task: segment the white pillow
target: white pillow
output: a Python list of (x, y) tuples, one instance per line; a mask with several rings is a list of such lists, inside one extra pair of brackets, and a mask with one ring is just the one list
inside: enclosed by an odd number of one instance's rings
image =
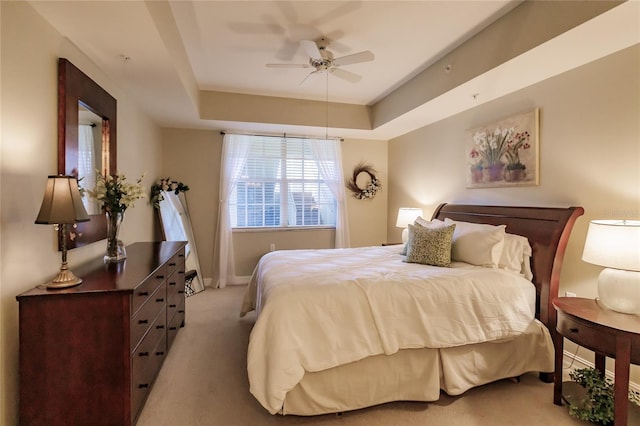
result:
[(455, 221), (445, 217), (445, 224), (456, 224), (452, 246), (452, 260), (460, 261), (479, 266), (498, 267), (504, 244), (505, 231), (506, 225), (490, 225)]
[(414, 225), (420, 225), (420, 226), (433, 228), (434, 227), (439, 227), (446, 226), (444, 222), (438, 219), (434, 219), (430, 221), (425, 219), (420, 216), (419, 216), (414, 220)]
[(532, 280), (532, 275), (530, 263), (530, 258), (532, 255), (532, 250), (527, 238), (523, 236), (507, 233), (505, 233), (504, 243), (502, 253), (499, 262), (499, 268), (509, 270), (525, 276), (527, 279)]

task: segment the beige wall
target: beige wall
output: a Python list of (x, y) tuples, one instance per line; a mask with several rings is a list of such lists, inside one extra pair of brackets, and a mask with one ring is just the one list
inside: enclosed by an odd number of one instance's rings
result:
[[(0, 3), (1, 25), (1, 88), (0, 229), (0, 424), (12, 425), (17, 423), (18, 386), (18, 306), (15, 296), (52, 278), (60, 267), (61, 258), (56, 245), (56, 236), (52, 227), (33, 224), (41, 203), (47, 176), (57, 173), (57, 57), (66, 57), (116, 98), (118, 103), (118, 168), (133, 180), (146, 170), (147, 176), (143, 183), (148, 187), (152, 176), (158, 176), (160, 168), (160, 131), (145, 114), (141, 113), (114, 82), (110, 81), (94, 64), (36, 14), (26, 2), (4, 2)], [(153, 239), (153, 210), (146, 200), (140, 200), (134, 208), (128, 210), (121, 237), (127, 244), (136, 241), (148, 241)], [(69, 264), (72, 269), (79, 264), (103, 254), (105, 247), (104, 241), (69, 251)]]
[(204, 278), (211, 278), (213, 274), (213, 252), (219, 195), (219, 184), (220, 162), (222, 147), (222, 136), (219, 131), (207, 130), (172, 129), (162, 129), (162, 165), (163, 177), (167, 177), (187, 184), (191, 189), (185, 193), (188, 205), (202, 272)]
[[(162, 168), (164, 175), (183, 182), (190, 187), (187, 197), (203, 275), (205, 279), (213, 277), (214, 263), (213, 253), (218, 211), (220, 162), (222, 150), (222, 136), (219, 131), (209, 130), (163, 129), (162, 134), (163, 143)], [(347, 139), (342, 142), (343, 165), (345, 177), (351, 176), (353, 167), (361, 161), (365, 161), (375, 167), (383, 184), (383, 190), (372, 200), (357, 200), (348, 193), (349, 227), (352, 246), (378, 245), (386, 241), (387, 181), (387, 141), (380, 141)], [(333, 248), (334, 234), (333, 230), (274, 230), (270, 231), (238, 231), (234, 233), (234, 254), (238, 276), (249, 276), (261, 256), (268, 252), (273, 242), (278, 250), (304, 248)]]
[[(602, 268), (582, 262), (581, 256), (589, 220), (619, 218), (640, 219), (640, 45), (622, 51), (486, 104), (389, 141), (389, 213), (403, 205), (422, 206), (429, 217), (440, 202), (560, 206), (578, 205), (585, 208), (585, 215), (578, 220), (571, 237), (561, 276), (560, 295), (569, 290), (582, 297), (594, 297), (597, 293), (597, 276)], [(535, 107), (540, 107), (540, 145), (541, 170), (540, 187), (465, 189), (466, 156), (464, 147), (466, 130)], [(386, 229), (391, 237), (396, 230), (390, 213)], [(582, 348), (578, 355), (593, 360)], [(635, 381), (639, 382), (640, 374), (636, 373)]]

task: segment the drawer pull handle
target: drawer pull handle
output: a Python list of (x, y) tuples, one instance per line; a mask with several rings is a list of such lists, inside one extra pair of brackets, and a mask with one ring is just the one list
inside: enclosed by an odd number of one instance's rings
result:
[(185, 257), (185, 255), (183, 254), (179, 254), (178, 257)]
[(170, 287), (171, 286), (175, 286), (176, 284), (176, 282), (169, 282)]
[(170, 264), (169, 262), (169, 266), (176, 266), (176, 263), (175, 262), (171, 262)]
[(176, 327), (170, 327), (169, 330), (173, 331), (177, 329)]
[(140, 352), (139, 355), (141, 357), (149, 356), (149, 353), (147, 352)]
[(149, 386), (149, 384), (139, 384), (138, 387), (139, 389), (148, 388)]
[(148, 320), (140, 320), (139, 319), (138, 324), (148, 324)]
[(183, 310), (178, 310), (178, 313), (182, 314), (186, 312)]
[(143, 292), (139, 292), (138, 295), (141, 296), (148, 296), (149, 293), (146, 291), (141, 291)]
[(164, 275), (158, 275), (157, 274), (156, 279), (164, 279)]
[(571, 328), (568, 330), (572, 333), (578, 333), (579, 331), (579, 329), (577, 328)]
[(164, 354), (164, 352), (162, 351), (158, 351), (160, 352), (156, 352), (155, 355), (158, 356), (163, 356)]
[(156, 299), (157, 304), (158, 303), (160, 303), (164, 302), (164, 298), (160, 298)]
[(186, 271), (181, 270), (177, 273), (182, 274), (186, 273), (184, 272)]
[(166, 327), (163, 325), (158, 325), (157, 324), (156, 329), (163, 329)]
[(170, 304), (169, 306), (170, 308), (174, 308), (178, 305), (174, 304)]

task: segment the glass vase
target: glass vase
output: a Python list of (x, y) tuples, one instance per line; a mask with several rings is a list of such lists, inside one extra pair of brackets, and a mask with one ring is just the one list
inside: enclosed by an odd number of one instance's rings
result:
[(123, 242), (118, 239), (118, 234), (124, 218), (124, 212), (110, 212), (106, 211), (107, 227), (107, 249), (104, 258), (104, 262), (119, 262), (126, 259), (126, 251)]

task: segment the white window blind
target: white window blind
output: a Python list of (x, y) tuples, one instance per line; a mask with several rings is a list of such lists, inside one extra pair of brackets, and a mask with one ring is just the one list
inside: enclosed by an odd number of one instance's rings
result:
[[(311, 140), (302, 138), (260, 136), (241, 136), (249, 146), (243, 170), (235, 185), (229, 200), (229, 207), (231, 226), (237, 228), (266, 227), (304, 227), (323, 226), (336, 227), (336, 200), (330, 189), (321, 177), (311, 144)], [(336, 170), (340, 159), (323, 159), (324, 165), (329, 164), (329, 170)]]

